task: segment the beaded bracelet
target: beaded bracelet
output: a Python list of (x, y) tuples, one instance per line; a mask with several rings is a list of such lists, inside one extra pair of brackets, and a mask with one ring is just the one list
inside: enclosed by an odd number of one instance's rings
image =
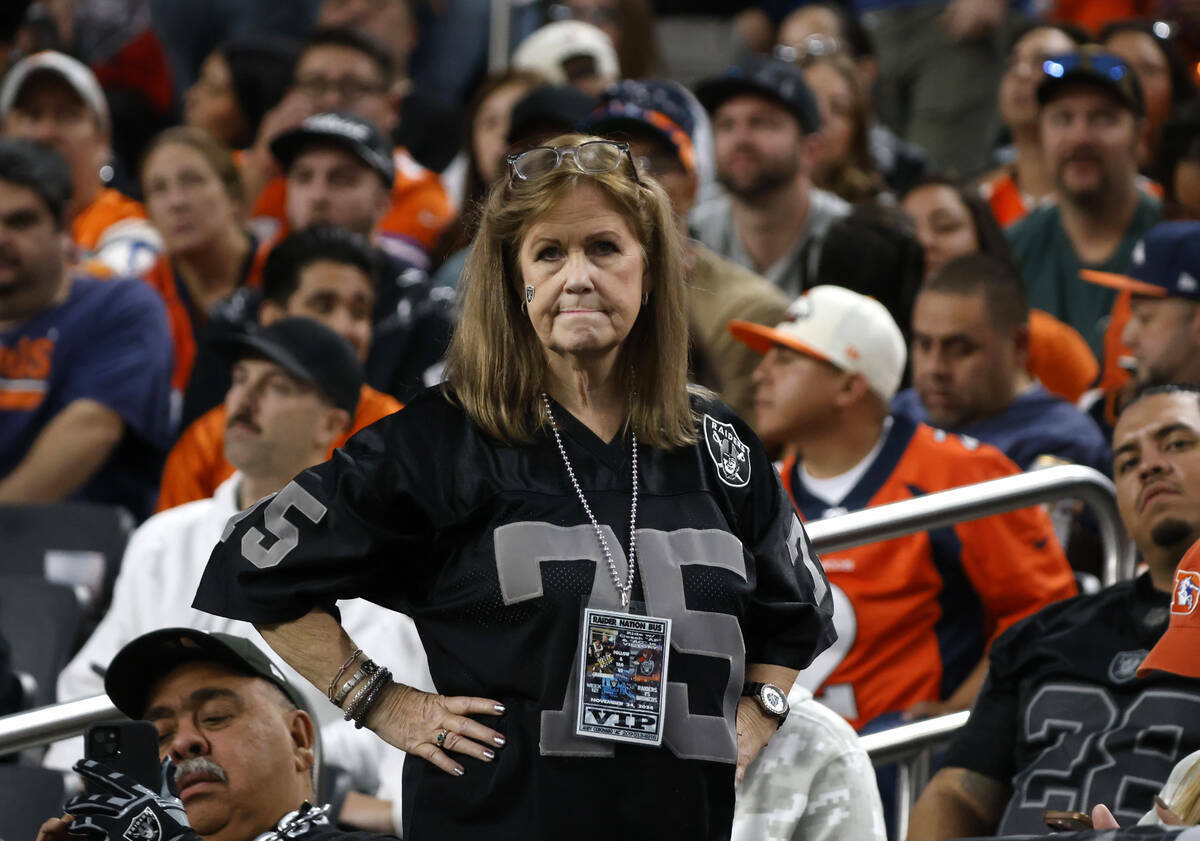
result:
[(327, 696), (332, 702), (334, 698), (334, 688), (346, 670), (363, 651), (359, 648), (354, 651), (342, 665), (331, 680), (327, 689)]
[(366, 696), (354, 717), (355, 728), (360, 729), (364, 727), (366, 719), (371, 709), (381, 693), (384, 687), (390, 684), (391, 672), (385, 668), (366, 690)]
[(355, 695), (353, 699), (346, 706), (343, 719), (347, 721), (357, 720), (361, 712), (364, 702), (374, 689), (390, 676), (390, 670), (381, 667), (372, 677)]
[(378, 673), (380, 667), (372, 660), (368, 659), (362, 663), (354, 674), (341, 688), (338, 693), (332, 700), (335, 705), (340, 707), (350, 693), (364, 678)]

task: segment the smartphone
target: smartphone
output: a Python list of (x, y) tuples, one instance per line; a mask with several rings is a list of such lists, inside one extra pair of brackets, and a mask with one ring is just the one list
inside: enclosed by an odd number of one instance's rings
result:
[(1089, 815), (1076, 811), (1044, 810), (1043, 815), (1043, 821), (1050, 830), (1067, 831), (1091, 829), (1093, 824)]
[[(159, 757), (157, 728), (148, 721), (105, 721), (91, 726), (85, 732), (85, 757), (131, 777), (139, 783), (157, 794), (161, 788), (161, 765)], [(89, 793), (112, 794), (107, 791), (97, 792), (89, 789)]]

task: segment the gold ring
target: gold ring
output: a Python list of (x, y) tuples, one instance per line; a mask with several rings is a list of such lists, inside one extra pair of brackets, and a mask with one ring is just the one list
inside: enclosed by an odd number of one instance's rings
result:
[(439, 748), (442, 748), (448, 735), (448, 731), (445, 729), (441, 729), (438, 733), (436, 737), (436, 741)]

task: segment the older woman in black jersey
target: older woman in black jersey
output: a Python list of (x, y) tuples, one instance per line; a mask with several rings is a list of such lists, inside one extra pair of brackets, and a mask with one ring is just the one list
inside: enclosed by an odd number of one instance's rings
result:
[[(405, 839), (610, 838), (614, 832), (661, 838), (727, 839), (736, 779), (782, 721), (792, 680), (832, 639), (828, 585), (768, 459), (749, 427), (719, 403), (686, 387), (687, 336), (681, 247), (668, 200), (658, 185), (637, 172), (626, 145), (567, 135), (509, 159), (510, 174), (491, 191), (468, 267), (460, 320), (447, 361), (447, 382), (359, 434), (327, 463), (312, 469), (229, 525), (198, 590), (196, 607), (256, 622), (271, 645), (356, 722), (422, 760), (405, 765)], [(347, 597), (365, 597), (415, 618), (440, 696), (392, 683), (386, 663), (375, 664), (342, 632), (332, 605)]]

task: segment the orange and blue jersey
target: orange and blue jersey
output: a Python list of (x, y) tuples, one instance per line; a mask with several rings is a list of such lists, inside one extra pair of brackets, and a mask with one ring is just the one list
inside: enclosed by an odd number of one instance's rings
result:
[[(905, 710), (917, 702), (947, 700), (980, 661), (993, 639), (1010, 625), (1049, 603), (1076, 594), (1075, 579), (1057, 540), (1048, 513), (1035, 507), (825, 554), (821, 558), (834, 595), (837, 642), (800, 675), (799, 681), (858, 729), (883, 714)], [(841, 511), (872, 507), (1020, 472), (1014, 463), (994, 448), (894, 416), (881, 449), (869, 469), (836, 508), (806, 490), (794, 457), (783, 463), (781, 477), (801, 517), (806, 523)]]
[(161, 237), (148, 220), (144, 205), (114, 189), (103, 188), (88, 206), (79, 212), (71, 222), (71, 236), (77, 250), (76, 259), (85, 266), (85, 273), (99, 277), (118, 276), (140, 276), (150, 269), (162, 248)]

